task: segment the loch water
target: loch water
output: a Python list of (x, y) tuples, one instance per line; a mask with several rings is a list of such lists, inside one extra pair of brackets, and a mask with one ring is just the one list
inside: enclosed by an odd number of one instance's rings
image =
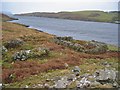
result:
[(10, 22), (14, 22), (27, 25), (31, 26), (28, 28), (34, 28), (44, 32), (48, 32), (47, 33), (59, 36), (72, 36), (74, 39), (79, 40), (96, 40), (102, 42), (108, 43), (109, 44), (118, 45), (118, 24), (110, 23), (97, 22), (83, 21), (73, 20), (61, 19), (51, 18), (41, 17), (25, 16), (15, 16), (13, 17), (18, 18), (18, 20), (14, 20)]

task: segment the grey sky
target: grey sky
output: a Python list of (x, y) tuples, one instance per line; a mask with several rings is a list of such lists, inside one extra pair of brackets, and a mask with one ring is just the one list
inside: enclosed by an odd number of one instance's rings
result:
[(83, 1), (79, 0), (25, 0), (27, 1), (23, 0), (2, 0), (2, 10), (5, 11), (10, 12), (15, 14), (18, 13), (36, 12), (52, 12), (67, 11), (74, 11), (89, 10), (98, 10), (111, 11), (118, 10), (118, 1), (120, 0), (97, 0), (99, 1), (91, 0), (83, 0), (85, 1), (81, 0)]

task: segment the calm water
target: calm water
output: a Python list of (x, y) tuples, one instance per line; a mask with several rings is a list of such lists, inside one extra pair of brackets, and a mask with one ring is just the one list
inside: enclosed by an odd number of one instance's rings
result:
[(118, 24), (107, 23), (93, 22), (84, 21), (70, 20), (60, 19), (48, 18), (40, 17), (24, 16), (14, 16), (20, 20), (15, 20), (11, 22), (15, 22), (23, 24), (28, 25), (29, 25), (31, 29), (32, 28), (35, 28), (41, 30), (45, 32), (59, 36), (71, 36), (75, 39), (82, 40), (95, 40), (108, 43), (109, 44), (119, 45), (118, 44)]

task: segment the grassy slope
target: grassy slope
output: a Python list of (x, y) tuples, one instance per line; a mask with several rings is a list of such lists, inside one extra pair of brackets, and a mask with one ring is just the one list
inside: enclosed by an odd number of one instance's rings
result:
[[(22, 46), (17, 48), (10, 49), (8, 50), (8, 54), (7, 61), (2, 60), (3, 67), (3, 81), (5, 84), (5, 80), (4, 78), (8, 76), (11, 73), (15, 75), (14, 80), (12, 81), (15, 81), (7, 86), (8, 87), (25, 87), (25, 85), (29, 85), (32, 86), (35, 84), (41, 83), (45, 82), (47, 78), (52, 78), (58, 75), (68, 75), (71, 70), (73, 66), (78, 65), (82, 69), (82, 73), (81, 74), (88, 72), (89, 73), (93, 72), (97, 69), (102, 68), (104, 67), (99, 65), (99, 64), (106, 61), (111, 62), (113, 63), (113, 67), (117, 68), (115, 63), (117, 62), (117, 55), (114, 53), (110, 53), (108, 52), (104, 54), (96, 55), (91, 55), (83, 53), (79, 53), (72, 50), (66, 47), (59, 45), (58, 45), (51, 41), (51, 39), (55, 36), (46, 33), (37, 31), (34, 29), (30, 29), (22, 25), (8, 22), (3, 21), (2, 27), (3, 35), (3, 43), (8, 41), (12, 39), (20, 38), (24, 40), (25, 42), (26, 43)], [(26, 61), (18, 61), (14, 63), (12, 63), (12, 61), (11, 56), (17, 51), (28, 49), (38, 48), (39, 47), (45, 47), (50, 48), (51, 51), (49, 56), (48, 57), (40, 58), (29, 59)], [(64, 63), (68, 63), (69, 67), (68, 69), (64, 69)], [(24, 39), (27, 38), (27, 40)], [(70, 86), (73, 87), (75, 86)], [(94, 63), (96, 64), (93, 64)]]
[(77, 20), (90, 21), (105, 22), (113, 22), (117, 20), (118, 20), (118, 14), (116, 13), (111, 13), (100, 11), (91, 11), (87, 10), (89, 11), (79, 11), (69, 12), (65, 12), (51, 13), (43, 13), (37, 12), (33, 13), (19, 14), (22, 15), (39, 16), (46, 17), (55, 18), (70, 19)]

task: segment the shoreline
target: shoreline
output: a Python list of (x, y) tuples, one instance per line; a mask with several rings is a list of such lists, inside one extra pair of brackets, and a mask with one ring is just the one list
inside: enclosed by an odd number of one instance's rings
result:
[[(33, 29), (40, 32), (46, 33), (53, 36), (58, 36), (58, 35), (47, 33), (49, 32), (45, 32), (38, 28), (36, 28), (33, 26), (23, 24), (15, 22), (11, 22), (11, 21), (15, 21), (14, 20), (10, 20), (10, 22), (13, 23), (24, 26), (28, 28)], [(113, 44), (104, 42), (102, 42), (108, 44), (106, 45), (116, 46), (114, 47), (119, 47), (118, 43), (117, 45), (115, 44)], [(92, 38), (91, 40), (87, 40), (77, 39), (73, 38), (76, 40), (87, 41), (92, 41)], [(66, 36), (62, 36), (60, 37), (64, 37)], [(99, 40), (94, 40), (97, 41)], [(103, 41), (98, 41), (101, 42)], [(18, 18), (18, 20), (19, 20), (19, 19)], [(8, 22), (9, 22), (9, 21), (8, 20)]]
[[(33, 29), (40, 32), (46, 33), (50, 35), (58, 37), (56, 36), (58, 35), (47, 33), (49, 32), (45, 32), (38, 28), (36, 28), (33, 26), (23, 24), (15, 22), (11, 22), (11, 21), (15, 21), (14, 20), (10, 20), (10, 22), (13, 23), (24, 26), (28, 28)], [(120, 47), (118, 43), (117, 45), (104, 42), (102, 43), (107, 43), (105, 44), (112, 46), (120, 48), (118, 47)], [(73, 38), (76, 40), (87, 41), (93, 41), (91, 40), (87, 40), (77, 39)], [(94, 40), (97, 41), (99, 40)], [(98, 41), (101, 42), (103, 41)], [(19, 20), (18, 18), (17, 20)], [(64, 35), (63, 37), (65, 37)], [(55, 17), (55, 19), (56, 19), (56, 18)], [(68, 18), (68, 20), (69, 20), (69, 19)], [(8, 20), (8, 22), (9, 22), (9, 21)], [(61, 37), (62, 37), (62, 36), (61, 35)]]

